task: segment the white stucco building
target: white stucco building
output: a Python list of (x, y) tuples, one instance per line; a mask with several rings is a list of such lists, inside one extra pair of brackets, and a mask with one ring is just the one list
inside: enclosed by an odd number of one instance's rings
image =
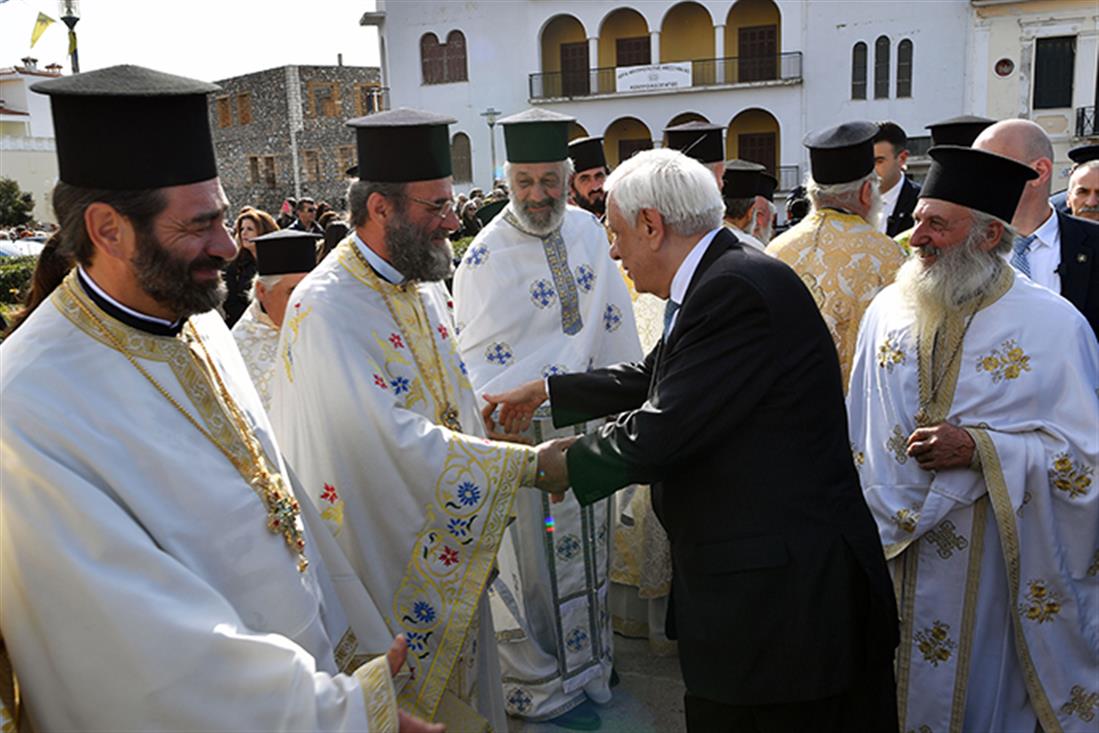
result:
[(0, 177), (15, 179), (22, 190), (32, 193), (35, 204), (33, 219), (42, 222), (55, 222), (49, 195), (58, 178), (52, 117), (48, 96), (31, 92), (29, 87), (36, 82), (59, 76), (61, 67), (55, 64), (39, 70), (36, 58), (22, 58), (22, 65), (0, 69)]
[[(572, 115), (579, 123), (573, 134), (603, 135), (611, 165), (638, 149), (661, 144), (663, 127), (700, 118), (726, 127), (726, 156), (755, 160), (773, 169), (785, 191), (802, 180), (809, 160), (801, 141), (808, 131), (852, 119), (893, 120), (907, 130), (916, 153), (926, 148), (927, 124), (953, 115), (984, 112), (970, 93), (967, 68), (973, 11), (970, 1), (900, 2), (893, 0), (725, 0), (618, 2), (552, 2), (545, 0), (438, 2), (378, 0), (376, 12), (365, 13), (361, 24), (380, 27), (383, 76), (393, 106), (411, 106), (449, 114), (459, 121), (451, 127), (457, 189), (491, 184), (492, 148), (485, 110), (494, 109), (504, 116), (535, 105)], [(502, 135), (494, 131), (498, 172), (504, 158)]]

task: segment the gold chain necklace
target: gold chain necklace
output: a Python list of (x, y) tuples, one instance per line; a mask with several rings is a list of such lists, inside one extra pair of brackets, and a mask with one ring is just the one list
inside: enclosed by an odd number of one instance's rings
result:
[[(436, 416), (439, 423), (456, 432), (463, 432), (456, 404), (457, 400), (451, 401), (448, 396), (448, 382), (440, 353), (430, 329), (430, 322), (418, 293), (414, 293), (416, 307), (423, 316), (423, 321), (428, 324), (427, 338), (433, 349), (435, 375), (438, 379), (438, 391), (430, 379), (421, 359), (410, 338), (408, 347), (418, 370), (436, 406)], [(381, 294), (393, 321), (399, 326), (401, 325), (396, 309), (387, 290), (388, 283), (382, 283), (379, 277), (359, 249), (356, 243), (352, 242), (350, 248), (370, 279), (375, 289)]]
[[(986, 296), (982, 295), (975, 308), (966, 321), (959, 338), (945, 364), (941, 373), (936, 376), (934, 366), (934, 354), (936, 347), (933, 341), (932, 352), (926, 372), (917, 364), (919, 397), (919, 408), (915, 416), (916, 427), (927, 427), (931, 425), (932, 421), (929, 410), (931, 405), (937, 400), (939, 392), (945, 383), (955, 361), (958, 357), (964, 344), (964, 339), (976, 314), (980, 311)], [(917, 363), (921, 351), (921, 338), (917, 334)], [(930, 378), (926, 375), (927, 370), (932, 372)]]
[(246, 480), (263, 503), (267, 513), (267, 528), (273, 533), (281, 535), (290, 550), (296, 556), (298, 572), (304, 572), (309, 564), (304, 552), (305, 542), (299, 523), (300, 505), (290, 493), (280, 473), (270, 471), (257, 440), (228, 390), (196, 329), (191, 324), (191, 334), (201, 349), (208, 370), (213, 373), (218, 390), (251, 460), (251, 465), (242, 462), (203, 426), (145, 369), (103, 322), (80, 298), (70, 280), (65, 283), (69, 294), (85, 316), (89, 318), (112, 344), (164, 398), (222, 453)]

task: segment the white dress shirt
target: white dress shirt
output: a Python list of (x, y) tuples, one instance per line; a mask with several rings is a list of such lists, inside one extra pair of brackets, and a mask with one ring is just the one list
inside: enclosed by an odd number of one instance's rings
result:
[(354, 242), (357, 247), (374, 271), (389, 283), (394, 285), (403, 283), (406, 279), (399, 271), (367, 245), (359, 236), (355, 231), (352, 234)]
[(1051, 206), (1046, 220), (1032, 233), (1036, 236), (1029, 249), (1028, 258), (1032, 280), (1056, 293), (1061, 294), (1061, 279), (1058, 272), (1061, 262), (1059, 220)]
[(893, 214), (899, 200), (899, 196), (906, 180), (906, 175), (902, 173), (902, 175), (894, 186), (887, 191), (881, 192), (882, 204), (882, 215), (879, 222), (878, 228), (881, 233), (886, 233), (888, 225), (888, 220)]
[[(669, 299), (682, 306), (688, 287), (701, 260), (714, 237), (721, 231), (722, 227), (718, 227), (704, 235), (695, 245), (682, 262), (673, 278), (671, 285)], [(673, 330), (677, 321), (678, 311), (675, 312), (668, 328), (668, 334)]]

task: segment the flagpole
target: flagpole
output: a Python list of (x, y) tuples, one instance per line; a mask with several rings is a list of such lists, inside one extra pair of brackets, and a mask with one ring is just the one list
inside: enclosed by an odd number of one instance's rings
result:
[(79, 73), (79, 66), (77, 46), (77, 39), (75, 27), (80, 18), (79, 15), (79, 0), (59, 0), (61, 19), (69, 29), (69, 52), (70, 56), (72, 73), (75, 74)]

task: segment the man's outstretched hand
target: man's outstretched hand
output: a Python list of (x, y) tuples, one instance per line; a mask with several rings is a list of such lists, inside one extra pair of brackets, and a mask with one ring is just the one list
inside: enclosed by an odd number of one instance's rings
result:
[[(429, 723), (402, 710), (398, 709), (399, 733), (445, 733), (446, 725), (439, 723)], [(396, 676), (407, 658), (408, 645), (403, 635), (398, 635), (386, 655), (388, 665), (392, 676)]]
[(537, 446), (538, 464), (538, 477), (536, 481), (536, 487), (550, 494), (552, 503), (562, 502), (570, 484), (566, 456), (567, 449), (577, 440), (578, 436), (571, 436), (547, 441)]
[[(482, 395), (487, 404), (482, 411), (486, 431), (490, 436), (502, 434), (513, 436), (524, 432), (529, 428), (535, 410), (548, 399), (543, 380), (534, 380), (512, 390), (492, 395), (488, 394)], [(498, 423), (492, 419), (492, 414), (499, 407)]]

